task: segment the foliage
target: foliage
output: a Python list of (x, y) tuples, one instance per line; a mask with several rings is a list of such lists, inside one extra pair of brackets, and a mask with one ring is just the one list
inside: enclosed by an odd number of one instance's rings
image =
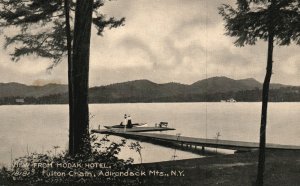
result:
[(141, 151), (143, 148), (137, 140), (136, 142), (132, 142), (129, 146), (129, 148), (132, 150), (136, 150), (134, 151), (138, 152), (138, 153), (140, 157), (141, 163), (142, 165), (142, 155)]
[[(2, 170), (1, 172), (2, 180), (6, 180), (10, 183), (18, 184), (19, 183), (31, 185), (70, 185), (68, 184), (76, 185), (89, 184), (116, 185), (121, 183), (124, 185), (139, 185), (139, 177), (106, 176), (100, 175), (100, 172), (116, 172), (137, 171), (139, 170), (132, 165), (133, 161), (132, 157), (126, 160), (118, 158), (118, 154), (120, 153), (122, 147), (126, 146), (126, 140), (122, 139), (120, 143), (110, 142), (107, 135), (100, 140), (99, 141), (95, 135), (91, 135), (90, 139), (92, 144), (92, 153), (87, 155), (78, 155), (74, 157), (67, 156), (67, 151), (56, 155), (45, 154), (33, 153), (28, 156), (21, 157), (15, 160), (12, 170)], [(38, 163), (43, 163), (44, 166), (38, 166)], [(71, 165), (63, 168), (62, 165)], [(51, 166), (45, 166), (47, 165), (53, 165)], [(94, 164), (94, 167), (90, 166)]]
[[(53, 61), (53, 65), (50, 68), (58, 64), (67, 53), (67, 41), (65, 31), (66, 24), (63, 0), (0, 0), (0, 33), (6, 30), (7, 35), (5, 36), (6, 40), (5, 47), (6, 48), (12, 45), (15, 46), (14, 50), (11, 54), (13, 60), (18, 61), (23, 56), (30, 55), (34, 55), (42, 57), (49, 58)], [(102, 35), (105, 27), (114, 28), (123, 25), (125, 18), (117, 19), (113, 17), (107, 18), (107, 16), (100, 13), (100, 9), (104, 4), (105, 0), (95, 0), (93, 8), (93, 22), (98, 32), (98, 35)], [(70, 20), (73, 21), (75, 6), (77, 2), (73, 0), (70, 4), (71, 14)], [(10, 32), (13, 28), (14, 32)]]
[(238, 37), (234, 44), (237, 46), (254, 45), (258, 39), (261, 39), (267, 41), (271, 31), (278, 45), (289, 45), (293, 40), (296, 44), (300, 44), (300, 2), (297, 0), (237, 0), (236, 6), (235, 8), (227, 4), (225, 4), (219, 8), (219, 12), (223, 17), (225, 24), (226, 34), (233, 37)]

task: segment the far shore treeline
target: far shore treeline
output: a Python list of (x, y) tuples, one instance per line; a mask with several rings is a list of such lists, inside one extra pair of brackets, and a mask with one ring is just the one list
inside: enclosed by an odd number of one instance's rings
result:
[[(219, 102), (222, 100), (228, 100), (232, 98), (238, 102), (260, 102), (262, 96), (261, 83), (252, 78), (239, 80), (235, 80), (225, 77), (215, 77), (204, 80), (198, 81), (190, 85), (175, 83), (158, 84), (147, 80), (139, 80), (113, 84), (105, 86), (95, 87), (90, 88), (89, 93), (89, 103), (132, 103), (169, 102)], [(31, 86), (15, 83), (0, 83), (0, 105), (6, 105), (29, 104), (68, 104), (68, 99), (67, 86), (58, 84), (50, 84), (43, 86)], [(300, 87), (277, 84), (271, 84), (271, 87), (269, 99), (272, 102), (300, 102)]]

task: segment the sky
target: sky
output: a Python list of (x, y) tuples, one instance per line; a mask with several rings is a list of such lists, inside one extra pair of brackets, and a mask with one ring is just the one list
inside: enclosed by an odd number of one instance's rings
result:
[[(177, 82), (186, 84), (190, 84), (209, 77), (224, 76), (235, 79), (254, 78), (263, 83), (266, 65), (267, 42), (258, 42), (255, 46), (235, 47), (233, 43), (235, 39), (225, 35), (224, 23), (217, 9), (223, 3), (233, 3), (234, 0), (117, 0), (107, 1), (102, 10), (108, 16), (113, 16), (117, 18), (126, 17), (125, 26), (114, 29), (106, 29), (103, 37), (97, 36), (95, 28), (92, 29), (91, 48), (90, 73), (89, 80), (90, 86), (97, 86), (140, 79), (147, 79), (157, 83)], [(27, 84), (42, 85), (48, 83), (67, 83), (67, 59), (65, 59), (49, 73), (46, 69), (52, 63), (47, 59), (32, 56), (24, 57), (17, 63), (10, 60), (9, 51), (0, 48), (0, 66), (1, 82), (17, 82)], [(274, 47), (274, 66), (272, 82), (293, 85), (300, 85), (300, 60), (299, 46), (291, 45), (287, 47)], [(0, 35), (0, 46), (4, 43), (3, 35)]]

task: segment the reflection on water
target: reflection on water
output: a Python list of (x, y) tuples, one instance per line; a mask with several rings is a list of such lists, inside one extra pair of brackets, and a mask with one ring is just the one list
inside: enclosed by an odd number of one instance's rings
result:
[[(150, 127), (161, 121), (168, 121), (170, 126), (177, 129), (174, 131), (161, 132), (175, 135), (179, 133), (183, 136), (215, 138), (217, 133), (221, 133), (219, 139), (246, 141), (250, 141), (257, 142), (260, 120), (261, 103), (140, 103), (138, 104), (94, 104), (90, 105), (90, 112), (95, 116), (91, 122), (91, 128), (96, 128), (99, 126), (120, 124), (125, 113), (131, 115), (133, 122), (147, 122)], [(67, 148), (68, 126), (68, 105), (23, 105), (21, 106), (0, 106), (1, 124), (0, 139), (1, 143), (0, 148), (0, 162), (5, 164), (10, 163), (11, 156), (16, 157), (27, 154), (27, 151), (32, 152), (46, 152), (46, 150), (53, 150), (53, 146), (60, 146), (61, 150)], [(272, 143), (296, 145), (300, 145), (299, 127), (300, 107), (300, 103), (269, 103), (269, 114), (267, 130), (267, 142)], [(199, 155), (158, 146), (146, 143), (142, 143), (143, 162), (150, 162), (171, 160), (175, 152), (178, 159), (182, 159), (199, 157)], [(127, 147), (121, 151), (121, 158), (133, 157), (139, 163), (139, 155)], [(115, 140), (120, 138), (111, 136), (110, 139)]]

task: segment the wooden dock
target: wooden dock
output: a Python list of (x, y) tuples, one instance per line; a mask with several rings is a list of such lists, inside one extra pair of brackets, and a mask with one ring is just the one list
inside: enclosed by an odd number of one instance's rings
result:
[[(143, 130), (141, 126), (141, 129), (137, 128), (131, 129), (124, 132), (124, 130), (93, 130), (92, 132), (100, 133), (105, 134), (109, 134), (119, 136), (126, 138), (139, 140), (160, 145), (165, 146), (171, 147), (172, 146), (176, 146), (183, 147), (191, 149), (200, 149), (204, 150), (204, 147), (217, 148), (234, 150), (241, 151), (245, 151), (254, 150), (259, 147), (259, 143), (249, 142), (235, 141), (215, 139), (209, 139), (190, 137), (172, 135), (152, 133), (141, 133), (139, 132), (151, 131), (155, 130)], [(285, 145), (273, 144), (266, 144), (266, 149), (290, 150), (300, 150), (300, 146)], [(159, 131), (164, 128), (153, 127)], [(148, 126), (144, 128), (149, 128)], [(138, 129), (140, 130), (133, 130)], [(168, 128), (165, 129), (168, 130)]]

